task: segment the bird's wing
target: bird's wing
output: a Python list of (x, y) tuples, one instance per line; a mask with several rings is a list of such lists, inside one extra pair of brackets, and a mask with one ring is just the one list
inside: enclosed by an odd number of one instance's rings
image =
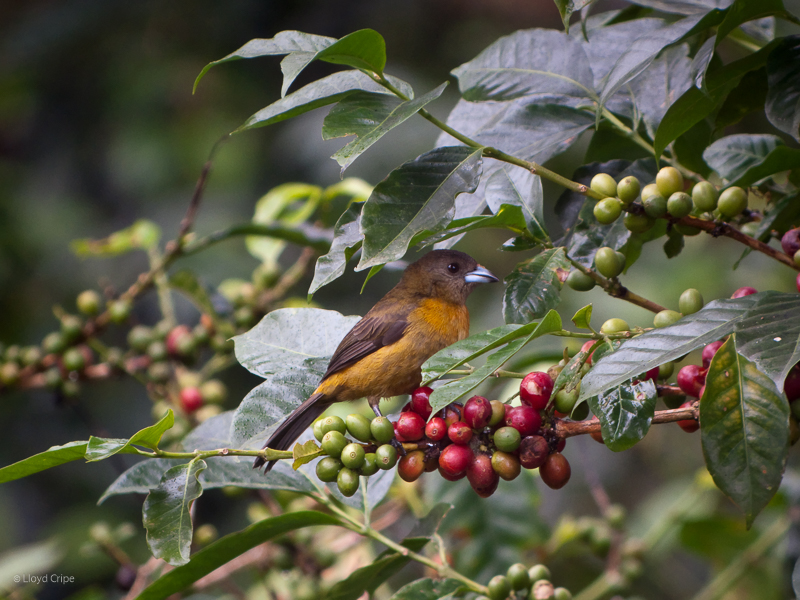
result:
[(400, 339), (408, 326), (406, 318), (388, 318), (384, 315), (377, 315), (373, 317), (368, 316), (358, 322), (340, 343), (332, 357), (322, 381), (333, 374), (342, 370), (381, 348), (392, 344)]

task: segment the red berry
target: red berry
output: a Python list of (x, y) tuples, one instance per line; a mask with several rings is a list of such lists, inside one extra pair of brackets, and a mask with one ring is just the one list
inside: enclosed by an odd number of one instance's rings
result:
[(421, 450), (417, 450), (408, 453), (399, 460), (397, 472), (404, 481), (412, 482), (419, 478), (425, 470), (425, 453)]
[(499, 480), (499, 476), (494, 470), (492, 466), (490, 457), (483, 454), (479, 454), (472, 460), (467, 469), (467, 477), (472, 487), (479, 496), (483, 498), (491, 496), (498, 487)]
[(589, 434), (594, 440), (601, 444), (605, 444), (601, 432), (593, 432)]
[(473, 458), (473, 454), (469, 447), (464, 445), (452, 444), (443, 449), (439, 457), (439, 466), (440, 472), (447, 476), (459, 478), (465, 474), (467, 469)]
[(555, 447), (555, 451), (558, 452), (563, 452), (564, 449), (566, 445), (566, 438), (559, 437), (557, 440)]
[(498, 400), (492, 400), (490, 404), (492, 408), (492, 414), (489, 421), (488, 425), (493, 428), (500, 424), (504, 422), (505, 417), (506, 405)]
[(679, 370), (677, 377), (677, 382), (682, 391), (689, 396), (699, 398), (701, 388), (703, 387), (707, 370), (702, 368), (697, 365), (686, 365)]
[(424, 434), (426, 424), (424, 419), (419, 414), (409, 411), (401, 413), (396, 425), (396, 434), (403, 437), (406, 441), (416, 441), (422, 438)]
[(550, 398), (553, 388), (554, 383), (551, 377), (545, 372), (531, 372), (524, 377), (520, 386), (520, 398), (522, 402), (537, 410), (541, 410), (545, 408)]
[(180, 395), (181, 407), (188, 413), (193, 413), (201, 407), (203, 406), (203, 398), (198, 387), (186, 387), (181, 390)]
[(657, 382), (659, 374), (659, 367), (656, 367), (646, 372), (644, 379), (647, 380), (652, 380), (653, 382)]
[[(694, 419), (687, 419), (678, 421), (679, 426), (685, 431), (689, 433), (693, 433), (699, 429), (699, 423)], [(690, 408), (694, 405), (692, 401), (689, 401), (682, 404), (680, 408)]]
[(709, 344), (704, 347), (702, 353), (702, 367), (706, 369), (708, 368), (713, 357), (722, 345), (723, 345), (724, 341), (717, 341)]
[[(584, 352), (588, 351), (595, 343), (595, 340), (589, 340), (583, 344), (580, 351)], [(592, 365), (592, 359), (594, 352), (592, 352), (592, 353), (587, 360), (586, 364)]]
[(523, 438), (520, 443), (519, 450), (519, 460), (521, 465), (528, 469), (532, 469), (539, 468), (546, 460), (550, 453), (549, 445), (544, 437), (539, 435), (532, 435)]
[(466, 422), (458, 421), (449, 426), (447, 431), (449, 439), (456, 444), (465, 445), (472, 439), (473, 433), (471, 428)]
[(441, 468), (441, 463), (438, 468), (439, 473), (441, 477), (448, 481), (454, 482), (464, 478), (466, 475), (466, 471), (463, 472), (457, 475), (451, 475)]
[(561, 453), (554, 453), (548, 456), (544, 464), (538, 469), (543, 482), (553, 489), (559, 489), (565, 485), (569, 481), (571, 474), (571, 468), (566, 458)]
[(473, 429), (481, 429), (487, 426), (492, 415), (492, 405), (486, 398), (479, 396), (474, 396), (467, 401), (463, 410), (463, 418), (465, 423)]
[(432, 441), (438, 441), (444, 438), (447, 434), (447, 427), (444, 420), (440, 417), (433, 417), (427, 424), (425, 428), (425, 436)]
[(180, 350), (181, 348), (180, 339), (191, 335), (191, 331), (187, 325), (178, 325), (169, 331), (166, 338), (166, 346), (170, 355), (177, 356), (181, 354)]
[(799, 272), (796, 278), (796, 286), (798, 290), (799, 293), (800, 291), (800, 274)]
[(790, 258), (794, 256), (797, 251), (800, 250), (800, 228), (796, 228), (789, 230), (782, 236), (781, 243), (782, 249)]
[(409, 442), (412, 441), (408, 439), (401, 435), (398, 431), (398, 422), (393, 422), (392, 424), (394, 432), (394, 436), (397, 441), (400, 442)]
[(523, 405), (518, 407), (511, 407), (506, 410), (505, 424), (518, 430), (523, 437), (534, 434), (541, 428), (542, 420), (540, 413), (529, 406)]
[(750, 295), (757, 293), (757, 290), (752, 287), (746, 286), (738, 289), (732, 294), (731, 299), (735, 299)]
[(461, 405), (457, 403), (453, 403), (440, 411), (440, 416), (444, 419), (446, 424), (449, 427), (453, 423), (461, 420), (462, 409)]
[(419, 415), (426, 420), (430, 417), (432, 410), (429, 399), (433, 391), (431, 387), (420, 387), (413, 392), (411, 396), (410, 406), (411, 410)]
[(791, 402), (800, 399), (800, 363), (798, 363), (790, 370), (784, 382), (784, 391), (789, 402)]

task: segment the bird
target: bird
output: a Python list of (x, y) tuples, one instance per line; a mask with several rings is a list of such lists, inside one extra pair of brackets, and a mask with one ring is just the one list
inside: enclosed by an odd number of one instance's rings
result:
[[(380, 416), (379, 399), (412, 393), (421, 384), (421, 364), (440, 350), (469, 336), (469, 314), (465, 302), (472, 290), (481, 283), (497, 282), (498, 278), (466, 253), (453, 250), (433, 250), (406, 268), (399, 283), (374, 305), (345, 336), (336, 349), (315, 392), (286, 418), (271, 435), (264, 448), (287, 450), (307, 427), (333, 403), (367, 398), (375, 414)], [(252, 468), (260, 468), (266, 464), (265, 473), (269, 472), (277, 461), (257, 457)]]

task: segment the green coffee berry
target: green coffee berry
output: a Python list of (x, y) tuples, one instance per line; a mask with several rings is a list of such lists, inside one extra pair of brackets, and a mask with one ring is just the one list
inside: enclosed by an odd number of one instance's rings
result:
[(334, 430), (330, 430), (324, 435), (321, 443), (324, 452), (330, 456), (337, 457), (341, 457), (342, 452), (348, 442), (344, 435), (338, 431)]
[(670, 215), (674, 217), (679, 218), (689, 215), (691, 213), (693, 206), (691, 197), (687, 194), (683, 192), (675, 192), (667, 199), (667, 208)]
[(29, 346), (24, 348), (20, 352), (20, 360), (23, 366), (29, 366), (37, 363), (41, 360), (42, 356), (42, 352), (38, 347), (34, 346)]
[(669, 379), (674, 372), (674, 362), (668, 362), (659, 366), (659, 371), (658, 380), (664, 380)]
[(562, 587), (554, 588), (553, 596), (553, 600), (572, 600), (573, 596), (571, 592), (566, 588)]
[(599, 201), (593, 208), (593, 214), (596, 220), (602, 224), (610, 224), (617, 220), (621, 214), (622, 210), (622, 203), (616, 198), (609, 197)]
[(614, 197), (617, 193), (617, 185), (613, 177), (606, 173), (598, 173), (592, 178), (590, 186), (592, 190), (606, 197)]
[(359, 469), (364, 465), (365, 459), (365, 453), (364, 449), (361, 445), (354, 443), (349, 443), (343, 448), (340, 460), (345, 467), (355, 470)]
[(624, 525), (627, 510), (620, 504), (616, 503), (608, 506), (604, 512), (604, 516), (607, 522), (613, 527), (619, 529)]
[(683, 315), (676, 311), (667, 309), (661, 311), (655, 315), (653, 323), (655, 328), (662, 328), (670, 326), (680, 319)]
[(488, 595), (491, 600), (505, 600), (511, 592), (511, 585), (506, 577), (502, 575), (496, 575), (488, 582)]
[(153, 340), (153, 333), (151, 328), (143, 325), (135, 325), (129, 332), (127, 336), (127, 341), (130, 348), (138, 352), (144, 352)]
[(627, 322), (620, 318), (612, 318), (605, 321), (601, 327), (600, 332), (607, 334), (611, 334), (624, 332), (631, 330)]
[(661, 169), (656, 176), (656, 184), (662, 196), (668, 198), (676, 192), (679, 192), (683, 190), (684, 184), (683, 178), (680, 172), (673, 167), (668, 166)]
[(631, 213), (627, 213), (624, 218), (624, 226), (630, 231), (634, 233), (642, 233), (647, 231), (652, 228), (656, 221), (646, 215), (640, 215)]
[(704, 302), (702, 294), (696, 289), (692, 288), (687, 288), (681, 295), (679, 299), (679, 311), (685, 315), (693, 314), (702, 309)]
[(667, 200), (662, 196), (658, 194), (650, 195), (643, 203), (646, 216), (654, 219), (662, 217), (667, 214)]
[(617, 194), (620, 200), (626, 205), (634, 201), (639, 195), (641, 188), (639, 180), (634, 176), (625, 176), (617, 185)]
[(334, 415), (325, 417), (322, 421), (321, 428), (323, 435), (331, 431), (336, 431), (344, 435), (347, 431), (346, 425), (343, 419)]
[(0, 383), (7, 386), (15, 385), (19, 378), (19, 366), (14, 362), (6, 362), (0, 366)]
[(209, 404), (222, 404), (225, 402), (227, 395), (227, 388), (222, 382), (216, 379), (212, 379), (203, 383), (200, 387), (200, 392), (204, 401)]
[(676, 231), (686, 236), (693, 236), (698, 235), (701, 231), (701, 229), (693, 226), (682, 223), (676, 223), (674, 226)]
[(314, 436), (318, 442), (321, 442), (323, 437), (324, 437), (325, 433), (322, 429), (322, 423), (324, 419), (318, 419), (312, 424), (312, 429)]
[(498, 450), (505, 452), (514, 452), (519, 447), (521, 440), (521, 436), (518, 430), (512, 427), (501, 427), (494, 432), (493, 437), (494, 443)]
[(99, 293), (94, 290), (87, 290), (82, 292), (77, 296), (76, 305), (79, 311), (85, 315), (92, 316), (98, 314), (102, 303), (102, 299)]
[(377, 417), (370, 422), (370, 429), (372, 438), (381, 443), (386, 443), (390, 441), (394, 438), (394, 429), (392, 423), (385, 417)]
[(521, 590), (529, 587), (531, 583), (527, 568), (522, 563), (515, 563), (508, 568), (506, 575), (510, 585), (513, 590)]
[(130, 300), (124, 299), (120, 299), (110, 303), (108, 306), (109, 316), (112, 322), (119, 324), (125, 322), (129, 317), (132, 310), (132, 304)]
[(370, 420), (359, 414), (351, 414), (346, 417), (346, 422), (347, 430), (350, 434), (353, 437), (359, 441), (366, 443), (371, 440)]
[(62, 357), (62, 361), (65, 369), (69, 371), (81, 371), (85, 366), (86, 361), (83, 353), (79, 348), (73, 347), (65, 351)]
[(551, 577), (551, 573), (548, 567), (542, 564), (538, 564), (531, 567), (528, 571), (531, 582), (534, 583), (540, 580), (549, 580)]
[(359, 471), (362, 476), (370, 476), (376, 473), (379, 469), (375, 453), (366, 453), (365, 456), (364, 463), (361, 467)]
[(741, 188), (737, 186), (731, 186), (723, 191), (719, 196), (718, 205), (718, 209), (721, 215), (728, 218), (734, 217), (741, 213), (747, 206), (747, 193)]
[(61, 320), (61, 324), (60, 331), (67, 344), (73, 342), (82, 334), (83, 322), (79, 317), (72, 315), (64, 315)]
[(150, 343), (147, 347), (147, 354), (152, 361), (156, 362), (166, 360), (168, 356), (168, 351), (166, 345), (163, 341), (158, 340)]
[(66, 341), (60, 332), (53, 332), (44, 337), (42, 344), (42, 349), (47, 354), (57, 354), (62, 353), (66, 346)]
[(645, 185), (641, 192), (641, 197), (643, 202), (647, 200), (649, 197), (656, 196), (663, 196), (655, 183), (650, 183), (652, 184)]
[(316, 465), (316, 475), (319, 480), (327, 483), (336, 481), (339, 473), (343, 466), (340, 460), (330, 456), (322, 458)]
[(154, 362), (150, 364), (147, 370), (147, 377), (152, 381), (158, 383), (164, 383), (170, 379), (172, 371), (168, 363), (160, 361), (158, 362)]
[(800, 249), (798, 249), (793, 256), (793, 260), (795, 264), (795, 265), (800, 266)]
[(618, 254), (612, 248), (606, 247), (601, 247), (596, 252), (594, 259), (595, 265), (598, 272), (605, 277), (611, 278), (616, 277), (624, 270), (624, 262), (620, 262)]
[(580, 391), (580, 383), (576, 388), (569, 392), (565, 389), (562, 389), (557, 392), (554, 399), (555, 410), (563, 414), (571, 414), (576, 404)]
[(398, 458), (396, 449), (391, 444), (385, 444), (377, 447), (375, 454), (378, 467), (382, 470), (388, 470), (394, 467), (397, 462)]
[(339, 471), (336, 481), (339, 490), (345, 497), (350, 497), (354, 495), (358, 489), (359, 485), (359, 476), (357, 472), (345, 467)]
[(716, 188), (710, 183), (706, 181), (700, 181), (693, 187), (691, 196), (694, 206), (699, 210), (705, 212), (710, 212), (717, 208), (718, 192)]
[(588, 291), (594, 288), (596, 284), (595, 280), (591, 277), (578, 269), (574, 269), (568, 276), (566, 282), (569, 287), (577, 291)]

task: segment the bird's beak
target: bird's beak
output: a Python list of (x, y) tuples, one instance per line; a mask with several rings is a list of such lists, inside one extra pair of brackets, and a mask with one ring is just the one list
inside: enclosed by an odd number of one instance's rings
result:
[(500, 281), (497, 277), (492, 274), (489, 270), (479, 264), (477, 268), (467, 273), (464, 278), (467, 283), (490, 283)]

